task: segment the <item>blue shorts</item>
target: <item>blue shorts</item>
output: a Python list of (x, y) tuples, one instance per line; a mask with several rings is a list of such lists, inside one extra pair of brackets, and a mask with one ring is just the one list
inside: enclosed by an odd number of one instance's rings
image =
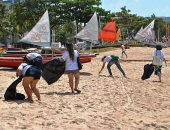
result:
[(31, 66), (26, 72), (24, 77), (33, 77), (35, 81), (35, 79), (40, 79), (42, 73), (41, 69), (40, 69), (35, 66)]

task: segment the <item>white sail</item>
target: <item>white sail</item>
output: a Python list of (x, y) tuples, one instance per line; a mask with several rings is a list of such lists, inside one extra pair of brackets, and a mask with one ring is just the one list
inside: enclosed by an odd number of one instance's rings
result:
[(136, 34), (134, 38), (136, 40), (141, 42), (142, 40), (143, 42), (144, 37), (139, 34), (143, 31), (143, 27), (140, 28), (140, 29)]
[(154, 24), (155, 20), (154, 19), (151, 23), (142, 30), (141, 28), (140, 31), (139, 30), (135, 37), (135, 40), (137, 40), (144, 43), (144, 45), (151, 46), (161, 45), (163, 47), (167, 47), (167, 44), (157, 41), (155, 41), (155, 32), (153, 28), (154, 28)]
[(153, 31), (154, 25), (154, 21), (156, 20), (154, 20), (140, 32), (137, 34), (143, 37), (148, 40), (153, 40), (153, 42), (155, 37), (154, 34), (154, 29)]
[(85, 41), (88, 41), (95, 44), (98, 42), (98, 23), (96, 11), (94, 14), (86, 25), (75, 37), (76, 38), (81, 39)]
[(50, 47), (50, 27), (49, 18), (48, 9), (43, 15), (39, 21), (37, 23), (27, 35), (20, 40), (20, 42), (22, 42), (31, 44), (40, 46), (45, 47)]

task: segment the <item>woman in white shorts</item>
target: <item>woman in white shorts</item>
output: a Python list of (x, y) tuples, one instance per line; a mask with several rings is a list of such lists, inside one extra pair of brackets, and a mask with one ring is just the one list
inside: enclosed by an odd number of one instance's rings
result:
[[(73, 49), (73, 44), (71, 44), (67, 43), (66, 45), (66, 49), (67, 49), (64, 53), (62, 57), (62, 58), (65, 62), (65, 72), (68, 76), (69, 80), (69, 85), (73, 94), (75, 92), (79, 93), (81, 92), (78, 88), (79, 81), (80, 77), (80, 74), (77, 61), (77, 57), (79, 57), (79, 55), (78, 51)], [(75, 78), (75, 82), (74, 84), (74, 80)], [(74, 86), (75, 83), (75, 88)]]

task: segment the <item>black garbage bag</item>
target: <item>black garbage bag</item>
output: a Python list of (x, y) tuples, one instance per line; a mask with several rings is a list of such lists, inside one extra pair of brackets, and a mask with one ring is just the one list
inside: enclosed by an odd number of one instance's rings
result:
[(24, 100), (25, 99), (25, 95), (20, 93), (17, 93), (16, 90), (17, 85), (22, 81), (22, 77), (20, 77), (18, 78), (10, 84), (10, 85), (7, 89), (4, 95), (5, 100)]
[(55, 58), (55, 59), (49, 61), (44, 64), (43, 65), (42, 77), (44, 78), (44, 79), (48, 84), (49, 85), (55, 82), (64, 74), (65, 70), (65, 62), (61, 61), (60, 60), (59, 58)]
[(152, 64), (147, 64), (145, 65), (144, 66), (144, 70), (143, 74), (141, 78), (143, 80), (150, 78), (150, 77), (154, 71), (154, 65)]

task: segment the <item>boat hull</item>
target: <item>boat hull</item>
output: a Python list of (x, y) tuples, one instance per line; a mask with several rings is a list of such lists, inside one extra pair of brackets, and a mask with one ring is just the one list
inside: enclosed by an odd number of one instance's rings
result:
[[(22, 57), (0, 57), (0, 67), (11, 67), (16, 68), (22, 63), (24, 58)], [(81, 64), (82, 63), (86, 63), (91, 62), (91, 57), (80, 57)], [(51, 58), (53, 57), (46, 57), (48, 58), (43, 58), (43, 63), (45, 63), (53, 59), (55, 57)]]

